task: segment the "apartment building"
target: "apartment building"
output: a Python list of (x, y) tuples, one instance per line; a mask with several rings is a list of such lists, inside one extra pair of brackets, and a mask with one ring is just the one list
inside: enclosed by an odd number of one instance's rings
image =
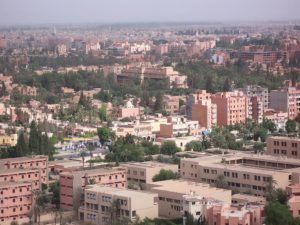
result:
[(291, 137), (275, 136), (271, 136), (267, 138), (267, 154), (275, 156), (280, 156), (284, 157), (300, 159), (300, 138)]
[[(85, 222), (89, 223), (102, 225), (107, 224), (114, 224), (119, 220), (123, 218), (127, 218), (131, 221), (135, 221), (138, 217), (141, 220), (148, 218), (153, 219), (158, 217), (158, 210), (157, 199), (158, 195), (154, 193), (143, 192), (139, 191), (122, 189), (114, 187), (101, 186), (97, 185), (92, 185), (86, 187), (84, 195), (84, 206), (79, 208), (79, 219)], [(110, 210), (115, 207), (114, 211)]]
[(289, 87), (279, 90), (272, 90), (270, 93), (270, 108), (272, 108), (278, 111), (286, 112), (288, 113), (288, 117), (289, 119), (293, 119), (297, 116), (300, 111), (300, 90), (295, 87)]
[(247, 113), (247, 98), (243, 93), (238, 91), (233, 91), (235, 92), (220, 92), (215, 94), (211, 97), (213, 105), (214, 104), (216, 104), (217, 108), (217, 125), (233, 125), (239, 123), (244, 123), (246, 119)]
[(200, 131), (199, 122), (197, 121), (192, 120), (188, 120), (184, 117), (178, 117), (168, 117), (167, 119), (167, 123), (163, 124), (160, 125), (160, 131), (159, 135), (160, 137), (169, 138), (180, 136), (188, 136), (186, 135), (193, 136), (198, 136)]
[(204, 198), (213, 198), (220, 201), (228, 203), (232, 202), (231, 201), (231, 191), (223, 189), (212, 187), (208, 184), (187, 181), (185, 180), (167, 180), (165, 181), (154, 182), (147, 185), (147, 190), (154, 193), (157, 193), (159, 198), (158, 202), (159, 214), (160, 217), (173, 219), (177, 218), (181, 218), (182, 216), (184, 197), (187, 193), (192, 193), (195, 195), (200, 195)]
[(126, 169), (118, 167), (114, 168), (107, 168), (93, 169), (81, 171), (76, 170), (72, 171), (63, 172), (59, 174), (60, 192), (60, 207), (64, 210), (70, 210), (77, 209), (80, 205), (82, 200), (81, 196), (85, 187), (90, 184), (99, 184), (106, 185), (114, 187), (125, 188), (127, 185), (126, 173)]
[(300, 185), (299, 183), (297, 184), (291, 185), (286, 188), (286, 191), (289, 197), (289, 199), (287, 203), (292, 214), (294, 218), (300, 218)]
[(211, 98), (211, 94), (206, 92), (206, 90), (197, 90), (196, 92), (187, 96), (186, 105), (186, 114), (188, 119), (192, 119), (192, 108), (194, 104), (203, 103), (201, 102), (209, 101)]
[(269, 101), (268, 88), (266, 88), (256, 85), (248, 85), (243, 88), (237, 90), (243, 92), (246, 97), (247, 95), (247, 118), (252, 119), (257, 122), (262, 122), (264, 113), (265, 110), (268, 109)]
[(210, 98), (209, 100), (204, 100), (200, 101), (192, 106), (192, 120), (195, 120), (199, 122), (200, 126), (206, 128), (206, 129), (210, 129), (217, 125), (217, 105), (212, 103)]
[(5, 222), (16, 221), (20, 219), (27, 218), (31, 211), (32, 206), (33, 202), (33, 198), (32, 194), (34, 190), (36, 190), (32, 182), (28, 181), (26, 178), (25, 181), (0, 181), (0, 223)]
[[(41, 183), (48, 184), (48, 157), (46, 156), (33, 156), (29, 157), (24, 157), (12, 158), (4, 159), (0, 160), (0, 169), (2, 168), (4, 169), (0, 171), (4, 173), (6, 172), (8, 173), (12, 171), (12, 169), (15, 171), (21, 171), (24, 169), (38, 170), (39, 176), (38, 174)], [(18, 176), (18, 173), (16, 172), (16, 176)]]
[(121, 166), (127, 169), (127, 180), (132, 182), (144, 184), (153, 182), (152, 179), (155, 175), (159, 173), (162, 169), (166, 170), (170, 170), (174, 172), (178, 172), (178, 165), (172, 164), (161, 163), (149, 161), (145, 162), (137, 162), (121, 164), (123, 165)]
[(276, 188), (281, 188), (285, 189), (292, 181), (299, 179), (299, 170), (300, 162), (297, 160), (290, 160), (280, 159), (277, 157), (262, 155), (236, 153), (234, 154), (206, 156), (195, 158), (191, 158), (181, 159), (180, 170), (181, 178), (197, 182), (205, 182), (214, 185), (220, 176), (224, 177), (228, 187), (234, 190), (238, 190), (243, 193), (251, 193), (258, 196), (265, 196), (267, 188), (270, 182), (275, 181), (276, 183)]

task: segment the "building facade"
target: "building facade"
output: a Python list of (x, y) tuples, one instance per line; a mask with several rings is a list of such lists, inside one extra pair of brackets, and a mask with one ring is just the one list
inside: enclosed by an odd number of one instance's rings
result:
[(64, 210), (70, 210), (77, 209), (81, 204), (82, 200), (81, 196), (85, 187), (90, 184), (100, 184), (107, 185), (113, 187), (125, 188), (127, 185), (126, 173), (126, 169), (122, 168), (115, 168), (107, 169), (102, 168), (98, 169), (94, 169), (82, 171), (73, 171), (63, 172), (59, 174), (60, 192), (60, 207)]
[[(157, 194), (138, 191), (132, 190), (127, 190), (114, 187), (101, 186), (97, 185), (92, 185), (85, 188), (84, 199), (84, 206), (79, 209), (79, 219), (89, 223), (102, 225), (107, 224), (113, 224), (122, 219), (122, 218), (126, 218), (130, 220), (130, 221), (134, 221), (138, 218), (142, 220), (146, 217), (152, 219), (157, 218), (158, 216)], [(112, 207), (114, 209), (112, 212)]]

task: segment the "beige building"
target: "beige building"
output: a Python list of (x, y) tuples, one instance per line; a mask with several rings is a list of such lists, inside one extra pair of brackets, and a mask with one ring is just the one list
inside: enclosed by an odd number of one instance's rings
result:
[(299, 179), (299, 170), (300, 162), (297, 160), (287, 160), (276, 157), (261, 155), (234, 153), (236, 154), (206, 156), (195, 158), (189, 158), (181, 159), (180, 168), (180, 173), (181, 177), (192, 181), (208, 183), (214, 185), (216, 182), (219, 176), (223, 176), (227, 184), (230, 189), (237, 190), (241, 192), (245, 192), (260, 196), (265, 196), (267, 187), (274, 179), (276, 188), (283, 188), (283, 189), (291, 183), (293, 176), (295, 180)]
[(158, 203), (159, 207), (159, 216), (166, 218), (178, 218), (182, 217), (183, 203), (183, 196), (188, 193), (192, 193), (195, 195), (200, 195), (205, 198), (213, 198), (220, 201), (227, 203), (231, 203), (231, 191), (223, 189), (212, 187), (208, 184), (193, 182), (182, 180), (165, 180), (167, 181), (154, 182), (147, 185), (147, 190), (158, 194), (159, 199)]
[(159, 163), (150, 161), (146, 162), (137, 162), (122, 164), (122, 167), (125, 167), (127, 170), (127, 180), (130, 181), (138, 183), (151, 183), (154, 176), (160, 172), (160, 170), (164, 169), (166, 170), (170, 170), (174, 172), (178, 172), (178, 165), (172, 164)]
[(84, 199), (84, 206), (79, 208), (79, 219), (84, 221), (84, 222), (101, 225), (106, 224), (113, 224), (117, 221), (123, 218), (127, 218), (133, 221), (138, 218), (142, 220), (147, 217), (148, 218), (153, 219), (158, 217), (158, 210), (157, 199), (158, 195), (154, 193), (150, 193), (132, 190), (128, 190), (104, 186), (92, 185), (85, 188)]
[(85, 187), (90, 184), (99, 184), (111, 186), (113, 187), (124, 188), (126, 187), (126, 168), (115, 167), (117, 168), (102, 168), (94, 169), (79, 171), (68, 171), (59, 173), (60, 193), (60, 207), (64, 210), (70, 210), (77, 209), (81, 204), (82, 198), (82, 194)]
[(288, 137), (272, 136), (267, 138), (267, 153), (271, 155), (278, 156), (293, 158), (300, 159), (300, 138)]
[(160, 137), (169, 138), (181, 136), (198, 136), (200, 132), (200, 128), (199, 123), (198, 121), (188, 120), (184, 117), (178, 117), (180, 116), (176, 117), (168, 117), (167, 123), (165, 124), (161, 124), (160, 127), (160, 131), (159, 135)]
[(10, 135), (0, 135), (0, 146), (15, 146), (17, 143), (17, 134), (14, 134)]

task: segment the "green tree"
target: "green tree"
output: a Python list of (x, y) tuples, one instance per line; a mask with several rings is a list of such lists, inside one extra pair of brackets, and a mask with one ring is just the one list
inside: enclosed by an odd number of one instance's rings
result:
[(180, 151), (180, 148), (177, 147), (175, 142), (173, 141), (166, 141), (161, 145), (161, 149), (160, 150), (162, 154), (171, 155), (175, 154), (175, 153)]
[(256, 142), (253, 146), (253, 148), (256, 153), (259, 152), (263, 152), (264, 150), (265, 144), (260, 142)]
[(226, 78), (224, 82), (224, 84), (222, 90), (222, 91), (226, 92), (230, 91), (231, 87), (230, 81), (229, 78)]
[(55, 205), (57, 209), (60, 207), (60, 187), (59, 182), (55, 182), (50, 184), (49, 191), (52, 192), (52, 196), (51, 203)]
[(256, 141), (260, 138), (261, 141), (264, 142), (265, 142), (268, 134), (268, 130), (266, 128), (262, 127), (259, 127), (255, 129), (254, 132), (254, 140)]
[(15, 147), (16, 151), (18, 157), (25, 156), (29, 153), (28, 146), (24, 132), (24, 130), (21, 130), (18, 137), (17, 143)]
[(99, 119), (102, 121), (107, 121), (107, 106), (104, 104), (102, 104), (101, 108), (99, 110)]
[(164, 106), (163, 100), (163, 96), (161, 92), (158, 92), (155, 97), (155, 101), (154, 108), (155, 111), (162, 111)]
[(286, 123), (285, 128), (288, 134), (289, 133), (294, 133), (296, 130), (297, 125), (295, 120), (288, 120)]
[(97, 135), (98, 133), (99, 140), (102, 145), (104, 145), (104, 143), (109, 141), (111, 136), (111, 131), (108, 129), (110, 128), (104, 127), (100, 128), (98, 128), (97, 131)]
[(172, 171), (173, 170), (169, 170), (161, 169), (159, 173), (155, 175), (152, 179), (152, 181), (157, 182), (157, 181), (161, 181), (173, 179), (178, 179), (178, 175), (177, 173)]
[(185, 150), (187, 151), (191, 151), (191, 150), (199, 152), (203, 151), (205, 149), (203, 145), (202, 146), (202, 142), (198, 141), (192, 141), (188, 143), (187, 142)]
[(4, 81), (1, 82), (0, 93), (0, 97), (2, 97), (6, 95), (7, 94), (6, 87)]
[(273, 133), (275, 132), (277, 128), (275, 123), (272, 121), (268, 119), (264, 119), (262, 123), (261, 122), (261, 127), (262, 127), (268, 130), (272, 133)]
[(40, 148), (39, 143), (40, 139), (39, 135), (40, 136), (38, 131), (37, 128), (35, 121), (32, 121), (30, 125), (30, 129), (29, 140), (28, 144), (29, 150), (30, 152), (36, 154), (40, 154), (39, 152)]
[(266, 205), (265, 210), (265, 224), (268, 225), (284, 225), (282, 224), (288, 225), (292, 225), (294, 220), (290, 212), (289, 208), (285, 205), (283, 205), (278, 202), (270, 202)]

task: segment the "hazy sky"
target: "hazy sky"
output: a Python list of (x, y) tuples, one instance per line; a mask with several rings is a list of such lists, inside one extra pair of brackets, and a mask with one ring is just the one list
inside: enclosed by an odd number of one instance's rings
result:
[(81, 23), (94, 22), (99, 23), (132, 22), (155, 22), (164, 21), (168, 22), (205, 21), (235, 21), (280, 20), (289, 20), (300, 19), (300, 0), (0, 0), (0, 25), (19, 24), (61, 23)]

